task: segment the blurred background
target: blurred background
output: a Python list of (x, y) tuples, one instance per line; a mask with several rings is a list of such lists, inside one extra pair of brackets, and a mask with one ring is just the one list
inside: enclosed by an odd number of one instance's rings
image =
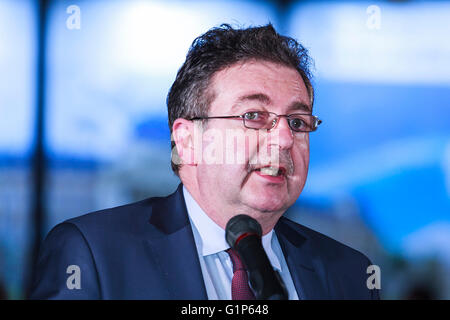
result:
[(315, 113), (324, 121), (319, 130), (310, 135), (311, 151), (310, 172), (304, 192), (287, 214), (290, 218), (362, 251), (381, 269), (381, 289), (383, 299), (450, 299), (450, 22), (450, 2), (412, 1), (207, 1), (123, 1), (116, 0), (56, 1), (0, 0), (0, 298), (21, 299), (25, 297), (31, 274), (31, 266), (42, 239), (53, 226), (71, 217), (157, 195), (166, 195), (175, 190), (180, 180), (170, 171), (170, 142), (165, 98), (192, 41), (210, 28), (225, 23), (246, 27), (272, 22), (279, 32), (296, 38), (307, 48), (315, 61), (314, 78), (316, 92)]

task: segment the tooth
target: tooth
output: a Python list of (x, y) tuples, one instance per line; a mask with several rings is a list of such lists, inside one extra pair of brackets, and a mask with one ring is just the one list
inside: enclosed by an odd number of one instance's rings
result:
[(278, 173), (278, 168), (270, 167), (263, 167), (265, 168), (261, 168), (260, 171), (262, 174), (267, 175), (276, 176)]

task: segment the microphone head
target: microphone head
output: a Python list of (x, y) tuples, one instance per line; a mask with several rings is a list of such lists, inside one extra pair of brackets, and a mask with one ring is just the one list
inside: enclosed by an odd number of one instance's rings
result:
[(225, 229), (225, 235), (227, 243), (234, 249), (237, 242), (243, 235), (248, 234), (255, 234), (259, 237), (263, 236), (262, 235), (262, 230), (261, 226), (258, 221), (247, 215), (243, 214), (239, 214), (231, 218), (228, 222)]

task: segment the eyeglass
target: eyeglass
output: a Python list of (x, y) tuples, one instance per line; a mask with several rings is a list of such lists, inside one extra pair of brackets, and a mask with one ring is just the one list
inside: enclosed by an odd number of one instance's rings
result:
[(277, 124), (279, 117), (285, 117), (291, 130), (295, 132), (310, 132), (315, 131), (322, 122), (318, 117), (310, 114), (304, 114), (298, 113), (286, 115), (279, 115), (271, 112), (261, 111), (250, 111), (252, 112), (247, 112), (242, 115), (234, 116), (224, 116), (202, 117), (195, 117), (188, 120), (224, 119), (242, 118), (245, 127), (252, 129), (264, 129), (271, 130)]

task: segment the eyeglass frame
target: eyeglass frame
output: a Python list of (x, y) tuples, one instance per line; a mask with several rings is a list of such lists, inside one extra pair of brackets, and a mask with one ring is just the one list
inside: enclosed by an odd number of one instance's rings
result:
[(294, 132), (312, 132), (316, 131), (318, 127), (323, 121), (316, 116), (308, 113), (298, 113), (279, 115), (275, 113), (266, 111), (248, 111), (241, 115), (229, 116), (223, 116), (201, 117), (196, 117), (188, 119), (192, 121), (195, 120), (221, 119), (231, 119), (242, 118), (243, 123), (245, 128), (256, 130), (260, 130), (265, 128), (254, 128), (246, 126), (246, 120), (251, 120), (243, 117), (248, 113), (266, 113), (270, 115), (275, 115), (275, 117), (272, 121), (272, 126), (268, 131), (272, 130), (278, 122), (280, 117), (285, 117), (287, 121), (291, 116), (296, 115), (301, 115), (305, 116), (305, 115), (313, 117), (315, 121), (315, 127), (311, 130), (307, 131), (297, 130), (292, 128), (290, 122), (288, 121), (288, 125), (290, 129)]

